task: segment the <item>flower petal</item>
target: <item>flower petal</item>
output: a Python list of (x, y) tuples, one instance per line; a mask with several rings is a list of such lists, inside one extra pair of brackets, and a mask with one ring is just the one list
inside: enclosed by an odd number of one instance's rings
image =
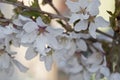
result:
[(1, 55), (0, 58), (0, 68), (4, 68), (4, 69), (9, 67), (10, 63), (10, 58), (7, 53), (5, 53)]
[(100, 4), (99, 0), (92, 0), (87, 7), (87, 9), (86, 9), (89, 13), (90, 14), (93, 16), (100, 14), (99, 13), (99, 8), (98, 8)]
[(100, 69), (100, 73), (102, 73), (105, 77), (109, 77), (110, 74), (110, 70), (106, 67), (101, 67)]
[(90, 72), (89, 72), (85, 70), (84, 69), (83, 74), (84, 80), (91, 80), (91, 76)]
[(6, 72), (8, 76), (12, 76), (15, 70), (13, 64), (11, 62), (9, 66), (6, 70), (5, 68), (5, 72)]
[(27, 22), (23, 27), (24, 30), (28, 33), (29, 33), (37, 29), (38, 29), (38, 25), (34, 22)]
[(77, 31), (86, 30), (88, 26), (88, 22), (85, 20), (81, 20), (83, 21), (80, 21), (76, 24), (74, 28), (76, 32)]
[(41, 17), (39, 17), (36, 19), (37, 25), (39, 25), (41, 27), (45, 27), (47, 25), (42, 21)]
[(47, 39), (49, 40), (48, 43), (48, 45), (54, 49), (59, 49), (60, 48), (56, 38), (51, 35), (47, 35)]
[(93, 73), (98, 71), (100, 67), (100, 65), (96, 65), (94, 64), (90, 66), (87, 66), (87, 69), (88, 71)]
[(97, 65), (101, 64), (102, 60), (103, 62), (103, 57), (101, 53), (94, 53), (90, 56), (89, 56), (86, 62), (89, 64), (97, 64)]
[(41, 34), (41, 35), (38, 36), (34, 44), (34, 48), (35, 46), (36, 48), (40, 53), (41, 54), (45, 55), (44, 52), (45, 52), (45, 48), (48, 42), (47, 37), (46, 36)]
[(85, 41), (81, 39), (82, 40), (77, 41), (76, 43), (79, 49), (83, 51), (86, 51), (87, 49), (87, 45)]
[(23, 65), (18, 61), (17, 60), (13, 60), (13, 62), (18, 68), (21, 72), (25, 72), (29, 69)]
[(109, 22), (104, 19), (102, 18), (104, 17), (100, 17), (100, 16), (96, 18), (95, 19), (95, 24), (99, 27), (108, 27), (109, 26)]
[(43, 60), (47, 71), (50, 71), (53, 63), (53, 60), (51, 55), (46, 55), (48, 56), (41, 56), (40, 59), (42, 62)]
[(102, 49), (102, 44), (98, 42), (96, 42), (92, 44), (94, 45), (94, 46), (101, 51), (104, 52), (103, 47)]
[(117, 73), (112, 73), (110, 77), (110, 80), (120, 80), (120, 73), (116, 72)]
[(72, 11), (70, 12), (78, 12), (80, 10), (79, 3), (78, 2), (74, 2), (70, 0), (67, 0), (66, 3), (67, 7)]
[(90, 35), (94, 38), (96, 38), (96, 31), (97, 27), (94, 23), (90, 23), (89, 30)]
[(61, 35), (64, 31), (64, 29), (57, 28), (57, 29), (51, 27), (51, 26), (47, 26), (49, 27), (46, 27), (46, 29), (49, 33), (51, 35), (57, 37), (55, 36)]
[(70, 17), (69, 23), (71, 24), (75, 22), (76, 20), (80, 19), (80, 14), (77, 14), (73, 13)]
[(36, 56), (37, 56), (37, 54), (34, 50), (33, 47), (29, 47), (26, 52), (25, 57), (27, 60), (30, 60)]
[(35, 40), (37, 36), (37, 32), (36, 31), (32, 31), (34, 32), (24, 34), (21, 38), (21, 42), (24, 43), (32, 43), (34, 40), (35, 42)]

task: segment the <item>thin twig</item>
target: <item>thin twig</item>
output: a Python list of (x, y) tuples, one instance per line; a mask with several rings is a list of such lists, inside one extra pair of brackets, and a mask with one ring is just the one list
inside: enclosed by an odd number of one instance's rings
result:
[(46, 14), (52, 18), (56, 18), (63, 19), (65, 18), (62, 16), (61, 16), (47, 12), (43, 11), (38, 8), (34, 8), (23, 5), (20, 3), (15, 3), (7, 1), (0, 1), (1, 3), (5, 3), (10, 4), (15, 6), (20, 7), (34, 11), (37, 11), (43, 14)]
[(50, 6), (55, 10), (58, 15), (62, 15), (61, 14), (58, 10), (53, 4), (54, 3), (49, 3)]
[[(66, 22), (65, 26), (62, 27), (64, 28), (69, 32), (73, 31), (73, 30), (70, 25), (69, 26), (68, 20), (65, 16), (63, 20), (65, 21), (65, 24)], [(54, 3), (49, 3), (49, 4), (56, 12), (59, 16), (63, 16), (62, 15), (58, 10), (53, 4)], [(62, 20), (61, 19), (61, 21), (62, 21)]]
[[(41, 13), (46, 14), (52, 18), (52, 19), (57, 18), (64, 20), (66, 22), (66, 26), (64, 28), (69, 32), (70, 31), (74, 31), (70, 26), (68, 22), (66, 21), (69, 19), (61, 15), (57, 9), (53, 6), (52, 6), (54, 9), (58, 14), (56, 14), (58, 15), (54, 14), (40, 10), (39, 8), (35, 8), (29, 7), (19, 3), (15, 3), (7, 1), (0, 0), (1, 3), (5, 3), (9, 4), (20, 7), (34, 11), (37, 11)], [(97, 31), (95, 31), (106, 36), (112, 39), (114, 38), (112, 36), (101, 31), (97, 29)]]
[(96, 32), (104, 35), (112, 39), (113, 39), (113, 36), (110, 35), (101, 31), (97, 29)]

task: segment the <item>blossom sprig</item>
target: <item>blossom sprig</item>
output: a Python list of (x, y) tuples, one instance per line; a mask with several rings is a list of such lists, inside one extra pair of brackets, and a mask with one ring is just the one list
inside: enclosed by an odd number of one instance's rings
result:
[[(105, 77), (109, 80), (119, 80), (120, 76), (120, 75), (119, 71), (115, 71), (118, 69), (114, 69), (116, 70), (112, 72), (110, 66), (114, 66), (108, 63), (112, 63), (114, 61), (109, 61), (108, 57), (113, 59), (113, 57), (116, 58), (117, 52), (116, 52), (115, 56), (107, 56), (110, 55), (106, 51), (102, 45), (102, 42), (107, 43), (108, 41), (105, 39), (99, 39), (98, 35), (96, 35), (96, 32), (100, 33), (112, 39), (113, 40), (108, 43), (116, 48), (112, 48), (108, 45), (105, 45), (110, 48), (111, 48), (112, 52), (119, 49), (114, 46), (119, 46), (119, 38), (117, 38), (115, 33), (115, 36), (111, 36), (105, 33), (98, 30), (99, 27), (108, 27), (110, 26), (108, 21), (104, 20), (101, 16), (98, 16), (99, 12), (100, 1), (98, 0), (66, 0), (66, 4), (70, 11), (71, 15), (66, 17), (60, 14), (59, 12), (52, 3), (52, 0), (50, 0), (50, 2), (46, 2), (51, 5), (51, 7), (55, 10), (57, 14), (54, 14), (43, 11), (38, 7), (38, 3), (37, 6), (33, 5), (30, 7), (24, 5), (20, 3), (15, 3), (7, 1), (0, 1), (1, 2), (5, 3), (12, 4), (17, 7), (20, 8), (20, 12), (28, 11), (32, 11), (33, 12), (38, 13), (38, 15), (30, 14), (29, 18), (24, 15), (24, 16), (19, 13), (18, 13), (17, 17), (15, 17), (10, 21), (4, 18), (3, 19), (8, 22), (8, 25), (1, 25), (0, 28), (0, 71), (3, 71), (12, 74), (14, 69), (13, 64), (17, 66), (21, 72), (25, 72), (29, 69), (28, 68), (21, 64), (18, 60), (13, 57), (16, 53), (17, 52), (12, 51), (11, 46), (12, 45), (16, 47), (20, 47), (21, 45), (28, 48), (27, 49), (25, 55), (26, 60), (30, 60), (39, 55), (40, 59), (40, 61), (44, 61), (46, 69), (46, 70), (50, 71), (53, 63), (55, 62), (59, 68), (68, 74), (70, 74), (70, 80), (90, 80), (93, 74), (95, 74), (95, 79), (98, 80), (104, 77)], [(46, 21), (47, 20), (51, 20), (56, 18), (59, 19), (63, 28), (55, 28), (49, 23), (44, 22), (43, 18), (41, 18), (46, 16), (47, 15)], [(119, 61), (118, 56), (115, 60)], [(117, 67), (119, 66), (116, 63)], [(57, 25), (54, 26), (57, 27)]]

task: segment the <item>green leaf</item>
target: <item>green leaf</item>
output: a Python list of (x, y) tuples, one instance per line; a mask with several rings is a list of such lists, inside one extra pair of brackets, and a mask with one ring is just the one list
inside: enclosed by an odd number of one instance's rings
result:
[(31, 7), (34, 8), (39, 8), (39, 4), (38, 0), (34, 0), (34, 3), (33, 1)]
[(49, 24), (51, 21), (50, 17), (39, 12), (35, 11), (25, 11), (21, 13), (22, 15), (36, 19), (36, 18), (40, 16), (42, 18), (43, 22), (46, 22), (44, 23)]
[(40, 14), (40, 16), (42, 19), (44, 23), (49, 24), (51, 22), (51, 18), (49, 16), (42, 14)]
[(41, 15), (40, 14), (40, 13), (36, 11), (25, 11), (21, 13), (23, 15), (28, 17), (32, 17), (36, 18)]

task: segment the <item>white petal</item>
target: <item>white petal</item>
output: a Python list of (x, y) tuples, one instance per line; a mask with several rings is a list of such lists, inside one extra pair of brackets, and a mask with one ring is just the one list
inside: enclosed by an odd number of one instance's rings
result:
[(76, 12), (80, 11), (79, 3), (78, 2), (74, 2), (70, 0), (67, 0), (66, 3), (67, 7), (72, 11), (70, 12)]
[(99, 8), (98, 8), (100, 4), (99, 0), (92, 0), (88, 6), (87, 7), (87, 11), (93, 16), (98, 15), (99, 11)]
[(13, 60), (13, 62), (18, 68), (21, 72), (25, 72), (29, 69), (23, 65), (18, 61), (17, 60)]
[(80, 73), (71, 75), (70, 76), (69, 80), (84, 80), (83, 75), (82, 73)]
[(36, 20), (37, 24), (41, 27), (45, 27), (47, 25), (42, 21), (41, 17), (38, 17)]
[(81, 38), (81, 35), (74, 32), (70, 32), (72, 33), (69, 33), (69, 37), (72, 38), (77, 38), (75, 39), (79, 38), (77, 39)]
[(94, 38), (96, 38), (96, 31), (97, 27), (94, 23), (90, 23), (89, 30), (90, 35)]
[(6, 35), (3, 33), (5, 29), (5, 27), (4, 29), (1, 25), (0, 28), (0, 39), (1, 39), (7, 36), (8, 35)]
[(11, 62), (9, 66), (6, 70), (5, 68), (5, 72), (6, 72), (8, 76), (12, 76), (15, 70), (13, 64)]
[(80, 19), (80, 14), (77, 14), (73, 13), (70, 18), (69, 23), (71, 24), (75, 22), (76, 20)]
[(116, 72), (117, 73), (112, 73), (110, 77), (110, 80), (120, 80), (120, 73)]
[(15, 25), (22, 26), (27, 22), (32, 21), (32, 19), (25, 17), (21, 15), (19, 15), (17, 20), (16, 18), (13, 22)]
[(49, 56), (46, 56), (45, 62), (45, 66), (47, 71), (50, 71), (53, 63), (53, 60), (51, 55), (47, 55)]
[(82, 54), (80, 60), (81, 58), (81, 62), (83, 65), (86, 64), (87, 58), (83, 55)]
[(77, 31), (86, 30), (88, 26), (88, 22), (85, 20), (81, 20), (83, 21), (80, 21), (76, 24), (74, 28), (76, 32)]
[(104, 19), (102, 18), (104, 17), (99, 17), (95, 18), (95, 24), (99, 27), (108, 27), (109, 26), (109, 22)]
[(4, 34), (12, 34), (13, 32), (12, 27), (10, 26), (6, 26), (4, 30)]
[(87, 69), (88, 71), (93, 73), (98, 71), (100, 67), (100, 65), (96, 65), (94, 64), (92, 65), (87, 67)]
[(10, 64), (10, 58), (7, 53), (5, 53), (1, 55), (0, 58), (0, 67), (3, 68), (8, 68)]
[(25, 22), (28, 21), (32, 21), (30, 18), (20, 15), (19, 14), (18, 19), (20, 19), (20, 20)]
[(83, 74), (84, 80), (91, 80), (91, 76), (90, 72), (89, 72), (85, 70), (84, 69)]
[(30, 60), (36, 56), (37, 56), (37, 54), (32, 47), (29, 47), (26, 52), (25, 57), (27, 60)]
[(89, 64), (97, 64), (97, 65), (101, 64), (102, 60), (103, 62), (103, 57), (101, 53), (94, 53), (90, 56), (89, 56), (86, 62)]
[(50, 71), (52, 66), (53, 60), (51, 55), (46, 55), (48, 56), (41, 56), (40, 59), (42, 61), (44, 61), (45, 67), (47, 71)]
[(34, 44), (34, 48), (35, 46), (40, 53), (40, 54), (44, 54), (42, 52), (46, 51), (45, 50), (46, 44), (47, 46), (48, 41), (46, 36), (41, 34), (41, 35), (38, 36)]
[(59, 29), (61, 28), (56, 29), (51, 27), (52, 26), (48, 26), (47, 28), (46, 26), (46, 29), (49, 33), (51, 35), (57, 37), (55, 36), (61, 35), (64, 31), (64, 29)]
[(35, 42), (35, 40), (37, 36), (37, 32), (36, 31), (32, 31), (34, 32), (24, 34), (21, 38), (21, 42), (24, 43), (32, 43), (34, 40)]
[(89, 4), (89, 0), (78, 0), (79, 2), (79, 4), (80, 8), (85, 9)]
[(13, 19), (13, 23), (18, 26), (23, 26), (23, 25), (19, 19), (15, 19), (14, 21)]
[(23, 27), (24, 30), (29, 33), (33, 31), (38, 29), (38, 25), (34, 22), (27, 22)]
[(85, 41), (81, 39), (82, 40), (80, 40), (76, 43), (79, 49), (83, 51), (86, 51), (87, 49), (87, 45)]
[(102, 44), (98, 42), (92, 44), (94, 45), (94, 46), (101, 51), (104, 52), (103, 47), (102, 49)]
[(54, 49), (59, 49), (59, 45), (56, 38), (51, 35), (47, 35), (47, 39), (50, 41), (48, 41), (48, 45)]
[(68, 68), (68, 71), (73, 73), (75, 73), (73, 74), (78, 73), (83, 70), (83, 66), (79, 64), (78, 60), (76, 59), (78, 58), (74, 58), (70, 60), (69, 59), (68, 65), (73, 67)]
[(6, 37), (8, 35), (6, 35), (2, 33), (0, 33), (0, 39), (2, 39)]
[(102, 73), (105, 77), (109, 77), (110, 74), (110, 70), (106, 67), (101, 67), (100, 69), (100, 73)]

